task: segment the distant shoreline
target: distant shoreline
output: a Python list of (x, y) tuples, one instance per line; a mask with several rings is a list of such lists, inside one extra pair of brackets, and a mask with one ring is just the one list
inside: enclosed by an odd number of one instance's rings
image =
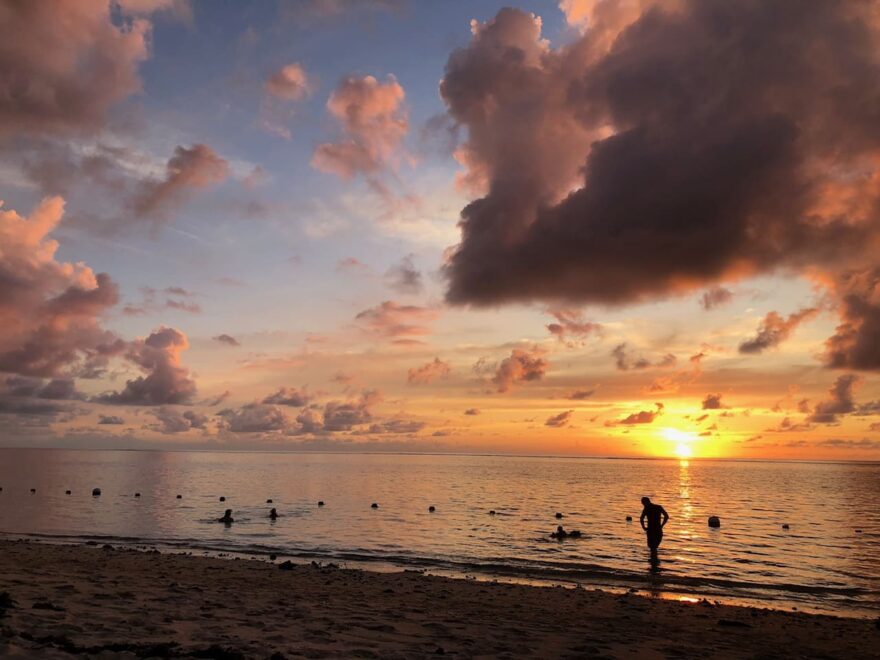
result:
[(301, 455), (419, 456), (509, 458), (629, 461), (686, 462), (762, 463), (841, 465), (862, 465), (873, 466), (880, 465), (880, 459), (814, 459), (711, 457), (690, 457), (686, 459), (672, 456), (607, 456), (572, 454), (537, 454), (458, 452), (434, 452), (376, 451), (278, 449), (198, 448), (160, 447), (113, 448), (73, 447), (0, 446), (0, 451), (81, 451), (127, 453), (132, 452), (155, 453), (199, 453), (222, 454), (274, 454)]
[(880, 645), (880, 630), (874, 621), (710, 604), (688, 603), (595, 591), (460, 580), (411, 572), (375, 573), (315, 564), (295, 565), (280, 571), (280, 561), (232, 560), (95, 547), (0, 541), (0, 593), (9, 593), (0, 618), (0, 655), (47, 655), (69, 657), (110, 652), (124, 658), (151, 656), (251, 658), (288, 657), (298, 653), (315, 657), (420, 657), (442, 653), (463, 656), (508, 654), (519, 657), (680, 655), (684, 657), (876, 657)]

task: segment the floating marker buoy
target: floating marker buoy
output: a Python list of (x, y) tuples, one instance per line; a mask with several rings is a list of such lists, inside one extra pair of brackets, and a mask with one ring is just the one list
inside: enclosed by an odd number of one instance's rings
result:
[(786, 530), (790, 529), (790, 528), (789, 524), (785, 523), (786, 524), (782, 524), (782, 529)]
[(376, 509), (380, 508), (379, 507), (379, 505), (375, 502), (371, 504), (371, 508)]
[(494, 515), (492, 516), (496, 515), (496, 511), (494, 510), (490, 510), (489, 513), (489, 515)]
[(72, 493), (72, 491), (70, 490), (66, 490), (65, 493), (67, 495), (71, 495)]
[(556, 520), (557, 519), (561, 519), (563, 518), (563, 514), (559, 512), (558, 511), (555, 515)]
[(273, 498), (272, 500), (271, 498), (266, 500), (266, 503), (269, 504), (273, 503)]
[(708, 520), (708, 526), (712, 528), (720, 528), (721, 524), (720, 518), (717, 516), (710, 516)]
[(428, 509), (429, 512), (435, 512), (435, 506), (431, 505)]
[(92, 491), (92, 496), (96, 497), (101, 495), (101, 489), (99, 488), (94, 488)]
[(35, 488), (31, 488), (30, 490), (31, 494), (32, 494), (36, 493), (36, 489)]
[(318, 501), (318, 503), (317, 503), (319, 507), (323, 507), (325, 505), (324, 501)]
[(182, 495), (178, 494), (177, 496), (176, 494), (176, 499), (182, 499)]
[(137, 498), (141, 497), (141, 494), (138, 492), (137, 491), (134, 495), (135, 498)]
[(219, 501), (224, 502), (226, 501), (226, 497), (224, 496), (220, 496), (219, 499)]
[(626, 521), (628, 522), (632, 522), (633, 519), (632, 516), (628, 515), (626, 517)]

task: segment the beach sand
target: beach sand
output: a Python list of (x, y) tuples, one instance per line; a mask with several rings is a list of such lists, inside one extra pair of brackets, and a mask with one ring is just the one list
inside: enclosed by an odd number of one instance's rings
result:
[(302, 564), (285, 571), (267, 560), (233, 560), (110, 548), (0, 541), (0, 594), (7, 591), (14, 604), (0, 613), (0, 657), (68, 658), (75, 657), (323, 658), (327, 657), (404, 658), (443, 655), (458, 657), (728, 657), (761, 658), (816, 657), (853, 658), (880, 657), (880, 632), (875, 621), (656, 599), (590, 590), (529, 586), (427, 576), (414, 572), (378, 573)]

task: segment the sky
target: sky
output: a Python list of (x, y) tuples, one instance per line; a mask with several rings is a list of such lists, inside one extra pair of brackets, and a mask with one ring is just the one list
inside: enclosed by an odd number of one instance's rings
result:
[(880, 459), (880, 64), (880, 11), (870, 3), (834, 0), (571, 0), (519, 3), (392, 0), (290, 0), (255, 2), (162, 0), (7, 3), (0, 10), (0, 291), (0, 447), (452, 452), (697, 458)]

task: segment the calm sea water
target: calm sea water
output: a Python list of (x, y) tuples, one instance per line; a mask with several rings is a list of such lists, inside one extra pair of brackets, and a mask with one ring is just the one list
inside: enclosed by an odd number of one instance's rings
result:
[[(410, 455), (0, 450), (0, 531), (6, 534), (153, 543), (174, 547), (330, 559), (347, 564), (423, 568), (437, 572), (636, 589), (673, 597), (701, 596), (778, 607), (875, 617), (880, 610), (880, 464), (627, 460)], [(652, 571), (638, 519), (642, 494), (664, 505), (671, 517), (660, 553), (661, 564)], [(558, 523), (583, 532), (583, 539), (558, 542), (547, 537)], [(215, 522), (225, 508), (232, 508), (236, 522), (228, 527)], [(721, 529), (707, 528), (709, 515), (721, 516)], [(271, 505), (283, 516), (273, 523), (266, 516)], [(102, 488), (102, 497), (91, 497), (94, 486)]]

